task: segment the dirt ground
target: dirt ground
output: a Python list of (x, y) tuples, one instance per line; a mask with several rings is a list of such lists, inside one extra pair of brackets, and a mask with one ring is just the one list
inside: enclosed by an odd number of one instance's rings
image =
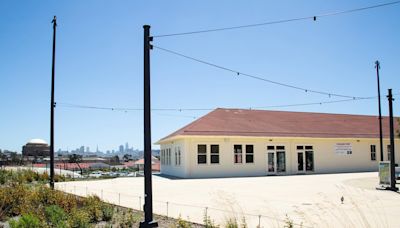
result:
[[(176, 218), (180, 217), (198, 223), (202, 223), (205, 215), (218, 224), (224, 224), (228, 219), (245, 220), (249, 227), (282, 227), (289, 222), (293, 222), (295, 227), (400, 227), (400, 194), (389, 191), (376, 190), (379, 175), (375, 172), (364, 173), (329, 174), (228, 178), (190, 179), (170, 179), (159, 176), (153, 176), (153, 201), (154, 213)], [(143, 188), (144, 180), (141, 176), (134, 178), (119, 178), (107, 180), (57, 183), (57, 188), (64, 191), (83, 196), (87, 194), (97, 194), (106, 201), (116, 204), (136, 209), (141, 209), (143, 202)]]

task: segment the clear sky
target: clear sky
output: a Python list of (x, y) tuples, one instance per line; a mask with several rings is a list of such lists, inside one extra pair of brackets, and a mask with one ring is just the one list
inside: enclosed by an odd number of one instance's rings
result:
[[(56, 62), (56, 102), (98, 106), (139, 108), (143, 107), (143, 24), (149, 24), (154, 35), (256, 23), (314, 15), (384, 3), (389, 1), (367, 0), (340, 0), (318, 1), (273, 0), (169, 1), (122, 1), (94, 0), (35, 1), (1, 0), (0, 5), (0, 148), (20, 151), (23, 144), (32, 138), (42, 138), (49, 142), (49, 123), (52, 38), (52, 17), (58, 15)], [(240, 71), (277, 81), (313, 89), (356, 96), (377, 96), (374, 62), (378, 59), (381, 63), (381, 90), (384, 98), (388, 88), (393, 88), (394, 93), (400, 93), (400, 4), (355, 13), (310, 20), (220, 32), (182, 36), (155, 38), (153, 44)], [(241, 108), (338, 100), (337, 98), (302, 92), (239, 76), (154, 49), (151, 54), (152, 108), (200, 108), (233, 107)], [(126, 142), (138, 149), (143, 149), (143, 115), (141, 111), (122, 112), (118, 111), (68, 108), (60, 105), (55, 110), (55, 148), (74, 149), (82, 145), (88, 146), (94, 151), (97, 144), (100, 150), (111, 150)], [(194, 120), (191, 116), (200, 117), (208, 111), (154, 111), (152, 117), (152, 138), (154, 142)], [(323, 105), (271, 108), (277, 110), (377, 115), (377, 100), (358, 101)], [(387, 99), (382, 99), (382, 113), (388, 115)], [(394, 115), (399, 115), (399, 100), (394, 101)]]

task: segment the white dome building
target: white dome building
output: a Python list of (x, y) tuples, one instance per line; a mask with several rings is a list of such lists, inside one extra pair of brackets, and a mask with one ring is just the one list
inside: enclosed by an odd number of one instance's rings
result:
[(47, 145), (47, 142), (45, 140), (41, 139), (32, 139), (26, 144), (43, 144)]
[(46, 157), (50, 156), (50, 148), (46, 141), (42, 139), (32, 139), (28, 141), (26, 145), (22, 147), (22, 155), (25, 157), (37, 157), (35, 158), (42, 157)]

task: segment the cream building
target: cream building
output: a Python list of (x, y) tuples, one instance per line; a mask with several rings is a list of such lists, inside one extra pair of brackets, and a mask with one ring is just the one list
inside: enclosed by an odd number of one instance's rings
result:
[[(185, 178), (279, 175), (323, 173), (377, 171), (380, 159), (378, 118), (374, 116), (334, 114), (252, 110), (229, 109), (217, 109), (158, 141), (161, 151), (161, 174)], [(389, 117), (383, 117), (384, 147), (384, 160), (388, 160), (389, 152)], [(395, 151), (400, 151), (400, 140), (395, 138)], [(396, 163), (400, 163), (400, 153), (396, 152)], [(398, 130), (397, 121), (394, 129)]]

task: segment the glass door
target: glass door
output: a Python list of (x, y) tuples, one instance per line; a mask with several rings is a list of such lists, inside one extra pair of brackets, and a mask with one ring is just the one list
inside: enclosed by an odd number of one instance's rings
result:
[(314, 162), (313, 151), (307, 151), (305, 152), (306, 166), (306, 171), (314, 171)]
[(276, 152), (277, 156), (277, 172), (284, 172), (286, 171), (285, 166), (286, 168), (285, 161), (285, 152), (283, 151), (278, 151)]
[(298, 167), (298, 171), (304, 171), (304, 165), (303, 152), (298, 152), (297, 155)]
[(267, 155), (267, 166), (268, 164), (267, 171), (269, 173), (275, 173), (275, 153), (273, 152), (268, 152)]

